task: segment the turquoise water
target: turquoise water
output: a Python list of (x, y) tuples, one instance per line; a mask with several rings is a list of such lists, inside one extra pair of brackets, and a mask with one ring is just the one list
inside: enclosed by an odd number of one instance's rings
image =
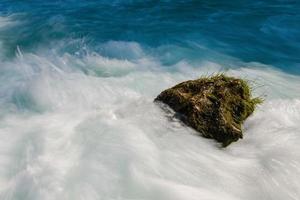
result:
[[(169, 1), (112, 0), (108, 1), (76, 0), (54, 1), (30, 0), (0, 0), (0, 200), (55, 200), (60, 199), (85, 200), (108, 199), (179, 200), (205, 199), (248, 200), (258, 199), (275, 200), (288, 199), (295, 200), (300, 198), (300, 134), (300, 8), (299, 1), (203, 1)], [(164, 113), (152, 100), (163, 90), (181, 81), (221, 72), (249, 80), (255, 96), (261, 96), (266, 100), (244, 124), (244, 139), (224, 149), (213, 141), (198, 137), (194, 131), (172, 118), (172, 113)]]
[(14, 54), (17, 44), (25, 51), (37, 51), (37, 47), (50, 45), (49, 43), (58, 42), (62, 40), (72, 40), (77, 39), (85, 41), (78, 46), (62, 50), (70, 52), (76, 47), (80, 49), (80, 45), (86, 45), (90, 48), (113, 57), (118, 56), (111, 52), (102, 52), (99, 43), (110, 41), (134, 41), (145, 47), (157, 48), (163, 45), (170, 45), (178, 49), (170, 54), (174, 57), (167, 61), (172, 63), (182, 59), (198, 60), (206, 56), (206, 59), (212, 59), (205, 48), (240, 59), (245, 62), (258, 62), (272, 65), (283, 70), (299, 74), (300, 33), (299, 23), (300, 19), (300, 5), (298, 1), (250, 1), (246, 0), (225, 2), (217, 1), (107, 1), (45, 1), (33, 0), (22, 1), (1, 0), (0, 8), (3, 16), (15, 14), (14, 19), (22, 21), (19, 25), (1, 34), (7, 53)]

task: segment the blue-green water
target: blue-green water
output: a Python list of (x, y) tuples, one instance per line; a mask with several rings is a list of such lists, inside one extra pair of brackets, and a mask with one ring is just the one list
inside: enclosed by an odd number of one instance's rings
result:
[[(246, 0), (225, 2), (219, 1), (126, 1), (47, 1), (31, 0), (24, 1), (2, 0), (0, 6), (2, 15), (17, 14), (13, 17), (22, 23), (0, 35), (4, 41), (6, 52), (13, 54), (17, 45), (27, 51), (37, 51), (36, 47), (45, 46), (55, 41), (80, 39), (84, 40), (84, 44), (97, 51), (101, 51), (98, 44), (109, 41), (134, 41), (143, 46), (155, 48), (165, 45), (175, 45), (171, 49), (178, 48), (176, 52), (172, 52), (173, 57), (170, 62), (176, 62), (182, 59), (201, 59), (205, 53), (209, 60), (210, 55), (205, 48), (240, 59), (246, 62), (258, 62), (271, 65), (290, 72), (300, 73), (300, 27), (300, 1), (250, 1)], [(111, 56), (117, 56), (112, 53), (107, 53)]]
[[(296, 0), (253, 1), (243, 0), (239, 1), (195, 0), (169, 1), (113, 0), (109, 1), (83, 0), (46, 1), (38, 0), (0, 0), (0, 200), (55, 200), (59, 199), (82, 200), (114, 199), (181, 200), (205, 199), (248, 200), (258, 199), (275, 200), (288, 199), (295, 200), (300, 198), (300, 134), (300, 2)], [(225, 149), (220, 149), (216, 142), (195, 136), (195, 131), (183, 125), (164, 112), (152, 101), (162, 90), (182, 81), (220, 72), (247, 79), (252, 86), (254, 95), (264, 97), (265, 101), (245, 123), (244, 130), (245, 138)]]

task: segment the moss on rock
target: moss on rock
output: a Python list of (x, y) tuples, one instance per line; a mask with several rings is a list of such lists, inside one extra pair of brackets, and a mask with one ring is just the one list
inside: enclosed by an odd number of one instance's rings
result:
[(195, 129), (205, 137), (209, 138), (213, 138), (219, 142), (221, 142), (224, 147), (237, 140), (243, 137), (242, 130), (242, 125), (248, 116), (252, 114), (255, 109), (256, 105), (262, 102), (262, 98), (251, 98), (251, 90), (247, 82), (244, 80), (219, 74), (215, 76), (201, 78), (196, 80), (190, 80), (179, 84), (162, 92), (154, 101), (160, 101), (170, 106), (173, 110), (179, 114), (182, 121)]

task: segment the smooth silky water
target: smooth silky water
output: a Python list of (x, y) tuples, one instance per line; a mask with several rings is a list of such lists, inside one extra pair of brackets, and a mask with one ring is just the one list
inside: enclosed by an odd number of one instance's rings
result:
[[(297, 1), (232, 1), (228, 3), (216, 1), (78, 1), (0, 0), (0, 200), (7, 200), (197, 200), (202, 199), (251, 200), (255, 199), (274, 200), (300, 199), (300, 37), (300, 7)], [(266, 100), (244, 124), (244, 138), (224, 149), (214, 141), (197, 136), (196, 132), (172, 117), (172, 113), (166, 112), (152, 101), (161, 91), (182, 81), (221, 72), (249, 80), (255, 96), (261, 96)]]

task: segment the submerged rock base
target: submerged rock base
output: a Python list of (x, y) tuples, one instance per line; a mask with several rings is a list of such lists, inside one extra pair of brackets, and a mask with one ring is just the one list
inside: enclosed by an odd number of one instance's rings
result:
[(213, 138), (219, 142), (225, 147), (243, 137), (242, 130), (242, 124), (247, 117), (252, 114), (255, 109), (256, 105), (263, 101), (259, 98), (251, 98), (251, 90), (247, 82), (241, 79), (230, 77), (221, 74), (215, 76), (202, 78), (183, 82), (173, 87), (162, 92), (154, 101), (160, 101), (166, 104), (179, 114), (181, 120), (188, 125), (200, 132), (204, 137)]

